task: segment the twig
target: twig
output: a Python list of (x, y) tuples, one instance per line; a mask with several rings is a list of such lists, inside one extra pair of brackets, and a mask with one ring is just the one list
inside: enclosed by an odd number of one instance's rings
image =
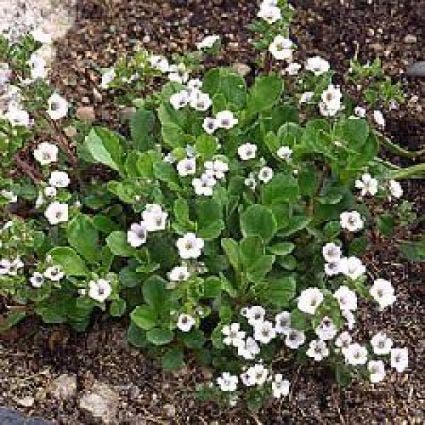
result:
[(35, 170), (25, 161), (21, 158), (19, 152), (14, 155), (14, 160), (19, 169), (25, 173), (34, 183), (39, 183), (40, 179), (36, 174)]
[(393, 153), (406, 158), (415, 159), (424, 155), (425, 155), (425, 148), (417, 151), (410, 151), (403, 148), (397, 144), (391, 141), (389, 138), (378, 131), (374, 130), (376, 136), (381, 139), (381, 143), (385, 148)]

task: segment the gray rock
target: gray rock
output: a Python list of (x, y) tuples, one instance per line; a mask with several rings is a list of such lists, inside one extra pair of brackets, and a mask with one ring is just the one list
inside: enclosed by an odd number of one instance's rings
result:
[(405, 44), (413, 44), (417, 43), (417, 38), (416, 36), (412, 34), (409, 34), (405, 36), (403, 40)]
[(100, 419), (105, 424), (110, 424), (115, 421), (117, 413), (119, 400), (119, 395), (107, 385), (96, 381), (90, 391), (86, 391), (80, 399), (79, 402), (79, 408), (91, 414), (94, 419)]
[(71, 398), (76, 395), (77, 389), (77, 380), (75, 375), (62, 374), (51, 383), (49, 390), (53, 397), (59, 400), (67, 400)]
[(76, 117), (81, 120), (83, 121), (92, 122), (96, 120), (95, 112), (94, 108), (91, 106), (81, 106), (83, 107), (78, 107), (76, 111)]
[(35, 418), (31, 418), (25, 417), (14, 411), (10, 409), (0, 408), (0, 424), (3, 425), (52, 425), (51, 422), (47, 422), (41, 419)]
[(425, 77), (425, 61), (421, 61), (413, 64), (406, 70), (406, 75), (412, 77)]

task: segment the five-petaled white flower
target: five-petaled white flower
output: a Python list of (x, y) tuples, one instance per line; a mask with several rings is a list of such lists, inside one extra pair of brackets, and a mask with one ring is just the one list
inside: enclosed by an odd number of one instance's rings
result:
[(68, 103), (66, 99), (61, 96), (57, 93), (53, 93), (48, 100), (48, 108), (47, 112), (52, 120), (58, 120), (65, 117), (68, 112)]
[(262, 306), (256, 305), (255, 306), (247, 307), (243, 308), (241, 312), (242, 315), (247, 318), (248, 322), (251, 326), (255, 326), (258, 323), (264, 322), (263, 321), (265, 317), (265, 310)]
[(111, 68), (107, 70), (102, 74), (100, 87), (103, 89), (108, 89), (110, 85), (114, 80), (116, 76), (116, 73), (114, 68)]
[(366, 109), (360, 106), (356, 106), (354, 109), (354, 113), (357, 117), (362, 118), (364, 118), (366, 115)]
[(241, 160), (245, 161), (248, 160), (253, 159), (256, 157), (257, 147), (255, 144), (247, 143), (244, 144), (238, 147), (238, 154)]
[(204, 119), (203, 124), (202, 126), (205, 132), (209, 134), (212, 134), (219, 128), (217, 120), (215, 118), (207, 117), (205, 118)]
[(398, 181), (391, 179), (389, 182), (390, 199), (392, 197), (399, 199), (403, 194), (403, 190), (400, 183)]
[(374, 120), (378, 126), (383, 127), (381, 128), (385, 127), (385, 120), (384, 116), (382, 112), (378, 110), (376, 110), (373, 112), (373, 116)]
[(310, 287), (302, 291), (298, 299), (298, 304), (297, 302), (298, 309), (305, 313), (309, 314), (314, 315), (317, 309), (320, 305), (324, 298), (323, 294), (319, 288), (314, 287)]
[(294, 329), (290, 329), (290, 330), (286, 332), (285, 341), (285, 345), (289, 348), (294, 350), (299, 348), (299, 347), (305, 343), (306, 339), (305, 334), (303, 331)]
[(44, 214), (49, 223), (53, 225), (59, 224), (59, 223), (68, 221), (68, 204), (59, 202), (54, 200), (45, 210)]
[(276, 153), (279, 158), (284, 160), (289, 161), (291, 158), (293, 151), (289, 146), (281, 146), (277, 151)]
[(47, 165), (54, 162), (57, 162), (58, 158), (58, 154), (59, 150), (57, 146), (51, 143), (47, 142), (42, 142), (34, 149), (33, 154), (34, 158), (42, 165)]
[(362, 262), (358, 257), (353, 256), (349, 257), (342, 257), (339, 263), (342, 273), (346, 276), (353, 280), (356, 280), (366, 272), (366, 268)]
[(278, 7), (274, 5), (262, 4), (258, 13), (257, 16), (258, 17), (264, 20), (269, 24), (272, 24), (281, 19), (282, 17), (281, 9)]
[(194, 158), (184, 158), (177, 163), (177, 170), (179, 175), (183, 177), (190, 175), (192, 175), (196, 173), (196, 159)]
[(366, 364), (368, 356), (368, 353), (366, 347), (359, 345), (361, 344), (356, 343), (352, 343), (345, 349), (343, 354), (344, 354), (346, 362), (349, 364), (354, 366)]
[(345, 351), (349, 346), (352, 342), (352, 338), (348, 331), (342, 331), (335, 340), (335, 346), (340, 349), (343, 355), (345, 355)]
[(134, 248), (140, 247), (142, 244), (146, 243), (147, 237), (147, 231), (146, 224), (143, 220), (139, 223), (135, 223), (131, 224), (130, 228), (127, 232), (127, 242)]
[(326, 344), (323, 340), (313, 340), (309, 342), (309, 347), (306, 352), (306, 355), (311, 358), (318, 362), (325, 358), (329, 356), (329, 350)]
[(177, 110), (185, 107), (189, 104), (189, 100), (190, 100), (188, 92), (186, 90), (182, 90), (179, 92), (175, 93), (170, 96), (170, 103), (173, 107), (173, 108)]
[(346, 286), (342, 284), (335, 292), (333, 296), (337, 299), (341, 310), (345, 310), (354, 311), (357, 309), (357, 296), (355, 292)]
[(232, 375), (228, 372), (223, 372), (221, 376), (217, 378), (216, 382), (219, 386), (221, 391), (226, 392), (231, 392), (236, 391), (238, 382), (238, 377), (234, 375)]
[(368, 173), (366, 173), (361, 176), (361, 179), (357, 179), (355, 182), (355, 187), (360, 190), (361, 190), (361, 196), (363, 197), (367, 195), (369, 195), (374, 196), (378, 191), (378, 181), (374, 178)]
[(383, 361), (381, 360), (372, 360), (368, 362), (367, 367), (369, 372), (369, 376), (371, 383), (378, 383), (382, 381), (385, 377), (385, 366)]
[(175, 282), (180, 282), (188, 280), (190, 276), (190, 272), (188, 270), (187, 266), (183, 265), (181, 266), (177, 266), (172, 269), (168, 274), (168, 277), (170, 281)]
[(169, 64), (168, 60), (164, 56), (158, 55), (151, 55), (149, 59), (150, 64), (153, 68), (158, 70), (162, 73), (167, 73), (169, 70)]
[(225, 110), (217, 113), (215, 118), (216, 120), (217, 126), (220, 128), (226, 129), (230, 129), (236, 125), (237, 125), (238, 121), (238, 120), (231, 111), (227, 110)]
[(67, 172), (54, 170), (56, 171), (52, 171), (50, 176), (49, 181), (50, 186), (52, 186), (56, 188), (64, 188), (68, 186), (70, 182), (70, 179)]
[(242, 357), (247, 360), (252, 360), (254, 359), (256, 355), (260, 353), (260, 348), (258, 344), (255, 340), (255, 339), (251, 337), (247, 337), (245, 341), (243, 341), (241, 345), (238, 346), (238, 355)]
[(224, 335), (223, 342), (225, 345), (229, 345), (237, 348), (243, 345), (246, 333), (240, 330), (240, 323), (232, 323), (229, 325), (225, 325), (222, 329), (222, 334)]
[(336, 335), (337, 333), (337, 329), (331, 318), (327, 316), (324, 316), (319, 324), (320, 325), (316, 327), (315, 332), (319, 339), (325, 341), (333, 339)]
[(329, 62), (322, 58), (318, 56), (313, 56), (315, 57), (308, 58), (305, 66), (306, 70), (313, 72), (316, 76), (322, 75), (324, 73), (329, 71), (330, 67)]
[(374, 354), (379, 355), (386, 355), (390, 353), (393, 345), (393, 342), (391, 338), (387, 337), (386, 333), (381, 332), (376, 333), (371, 339), (371, 344)]
[(259, 342), (263, 344), (267, 344), (273, 339), (276, 337), (276, 331), (273, 326), (273, 323), (267, 320), (266, 320), (259, 322), (255, 323), (254, 328), (254, 339)]
[(379, 305), (381, 310), (391, 305), (395, 302), (396, 298), (394, 294), (394, 289), (390, 281), (383, 279), (379, 278), (374, 281), (372, 286), (369, 291), (370, 294)]
[(43, 285), (44, 281), (44, 277), (42, 273), (38, 272), (34, 272), (32, 276), (31, 276), (29, 280), (33, 288), (39, 288)]
[(52, 281), (57, 282), (61, 280), (65, 275), (60, 266), (55, 265), (47, 268), (44, 272), (44, 277)]
[(364, 228), (364, 223), (362, 219), (360, 214), (356, 211), (345, 211), (340, 214), (340, 224), (342, 228), (351, 232), (356, 232)]
[(41, 56), (35, 53), (32, 53), (28, 62), (29, 68), (30, 66), (31, 79), (35, 80), (38, 79), (45, 79), (47, 75), (46, 64), (46, 63), (45, 59)]
[(200, 111), (204, 111), (208, 110), (211, 106), (212, 105), (212, 101), (209, 95), (200, 91), (195, 91), (193, 90), (189, 97), (190, 106), (196, 110)]
[(341, 247), (332, 242), (329, 243), (326, 243), (322, 248), (322, 254), (326, 262), (334, 263), (339, 261), (341, 257)]
[(283, 311), (275, 315), (275, 329), (277, 333), (281, 334), (285, 334), (290, 331), (291, 327), (291, 313), (287, 311)]
[(20, 107), (19, 105), (16, 105), (12, 103), (8, 104), (8, 109), (4, 116), (10, 123), (13, 127), (21, 126), (24, 127), (29, 127), (30, 123), (30, 118), (28, 112)]
[(182, 259), (191, 259), (191, 258), (195, 259), (201, 256), (204, 245), (204, 240), (196, 237), (196, 234), (192, 233), (186, 233), (185, 235), (177, 240), (176, 245), (179, 251), (179, 254)]
[(278, 60), (285, 60), (288, 62), (292, 62), (293, 50), (293, 43), (290, 39), (286, 38), (281, 35), (277, 35), (270, 44), (268, 49), (274, 58)]
[(209, 35), (205, 37), (204, 37), (202, 41), (197, 43), (196, 45), (198, 50), (204, 49), (208, 49), (214, 47), (215, 44), (220, 40), (220, 36), (218, 35)]
[(392, 348), (391, 351), (391, 367), (395, 368), (397, 372), (401, 373), (402, 372), (408, 367), (408, 348), (404, 347), (406, 348)]
[(271, 167), (265, 166), (261, 168), (258, 173), (258, 179), (263, 182), (266, 183), (268, 183), (273, 177), (273, 170)]
[(282, 397), (282, 396), (286, 396), (289, 395), (290, 385), (290, 384), (289, 380), (283, 378), (282, 374), (276, 374), (272, 382), (272, 391), (273, 397), (278, 399)]
[(207, 173), (203, 173), (199, 178), (194, 178), (192, 181), (192, 186), (194, 187), (195, 193), (196, 195), (203, 196), (212, 196), (213, 194), (213, 189), (217, 182), (217, 180), (212, 176)]
[(88, 296), (99, 303), (103, 303), (112, 293), (112, 289), (110, 283), (105, 279), (96, 279), (98, 280), (93, 280), (89, 282), (89, 287)]
[(177, 325), (178, 329), (182, 331), (183, 332), (189, 332), (192, 328), (195, 325), (196, 321), (191, 315), (185, 313), (181, 313), (178, 318)]
[(157, 204), (147, 204), (142, 214), (142, 218), (145, 224), (146, 228), (148, 232), (153, 232), (163, 230), (166, 228), (168, 213), (162, 210), (161, 206)]

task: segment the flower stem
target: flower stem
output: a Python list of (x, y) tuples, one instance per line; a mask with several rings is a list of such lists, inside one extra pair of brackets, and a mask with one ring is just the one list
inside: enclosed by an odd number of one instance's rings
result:
[(395, 171), (391, 174), (391, 177), (396, 180), (400, 180), (412, 178), (425, 178), (425, 163), (421, 163), (421, 164), (414, 165), (409, 167), (403, 168), (399, 170)]
[(415, 159), (421, 156), (425, 155), (425, 148), (417, 151), (410, 151), (403, 148), (397, 144), (393, 142), (387, 137), (381, 133), (377, 131), (375, 131), (376, 136), (380, 139), (383, 146), (388, 150), (393, 153), (406, 158)]

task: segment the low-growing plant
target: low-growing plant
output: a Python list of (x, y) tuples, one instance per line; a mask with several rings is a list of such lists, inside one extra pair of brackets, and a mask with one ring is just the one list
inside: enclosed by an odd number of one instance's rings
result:
[[(404, 192), (396, 179), (423, 171), (423, 167), (401, 170), (378, 157), (380, 140), (366, 119), (351, 115), (350, 102), (342, 96), (341, 89), (333, 84), (329, 63), (320, 57), (309, 58), (303, 71), (293, 69), (286, 78), (274, 72), (259, 74), (251, 84), (230, 68), (215, 68), (191, 78), (189, 66), (170, 65), (162, 56), (143, 54), (143, 64), (159, 78), (169, 77), (160, 90), (142, 101), (130, 121), (130, 132), (128, 138), (105, 127), (93, 126), (77, 148), (78, 162), (66, 145), (40, 141), (32, 152), (41, 178), (34, 181), (38, 197), (26, 219), (15, 217), (4, 225), (0, 233), (0, 294), (9, 300), (10, 313), (0, 325), (4, 329), (15, 324), (28, 313), (38, 314), (45, 323), (66, 323), (80, 331), (86, 329), (98, 308), (113, 317), (130, 316), (128, 339), (132, 345), (151, 351), (166, 370), (183, 367), (188, 351), (201, 363), (211, 365), (219, 377), (200, 389), (200, 398), (212, 398), (232, 404), (241, 398), (254, 410), (270, 396), (277, 398), (288, 395), (290, 383), (284, 371), (295, 362), (322, 361), (332, 367), (339, 383), (346, 384), (353, 377), (369, 377), (372, 382), (380, 382), (385, 376), (384, 358), (400, 373), (407, 367), (407, 348), (392, 348), (393, 342), (383, 331), (364, 344), (352, 341), (358, 297), (371, 302), (372, 308), (387, 309), (396, 299), (393, 286), (381, 276), (368, 273), (360, 257), (368, 245), (367, 230), (377, 226), (384, 235), (398, 223), (399, 217), (371, 213), (366, 197), (374, 197), (376, 202), (394, 205)], [(269, 51), (273, 58), (291, 65), (293, 44), (284, 37), (270, 40)], [(55, 123), (67, 115), (68, 105), (56, 94), (39, 114)], [(259, 16), (283, 15), (289, 9), (286, 2), (270, 2), (262, 4)], [(102, 88), (123, 88), (117, 81), (128, 72), (121, 62), (118, 70), (109, 70)], [(211, 35), (199, 48), (215, 48), (218, 38)], [(6, 197), (8, 205), (16, 202), (15, 193), (11, 190)], [(26, 125), (17, 125), (18, 131), (30, 131)], [(265, 25), (273, 25), (274, 20), (264, 18)]]

